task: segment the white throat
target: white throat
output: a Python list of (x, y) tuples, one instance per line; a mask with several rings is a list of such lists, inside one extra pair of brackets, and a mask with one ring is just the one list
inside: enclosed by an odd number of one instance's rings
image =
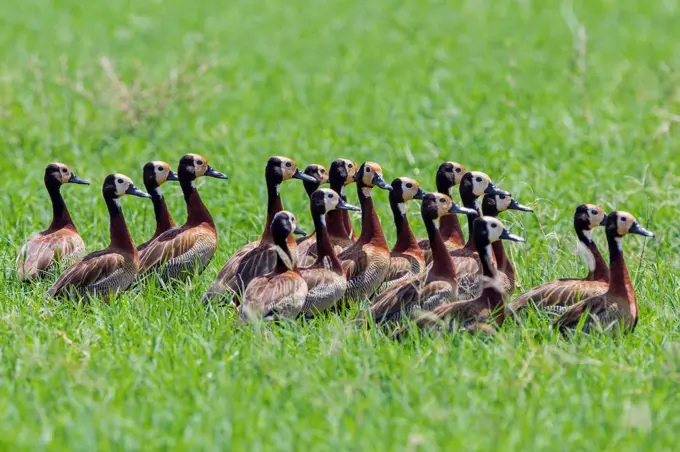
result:
[(582, 232), (585, 237), (590, 241), (592, 242), (592, 231), (590, 230), (583, 230)]
[(160, 198), (163, 198), (163, 195), (161, 190), (160, 187), (156, 187), (155, 190), (156, 195)]
[(619, 252), (623, 252), (622, 237), (615, 237), (615, 241), (617, 245), (618, 250)]
[(362, 187), (361, 190), (364, 197), (369, 198), (371, 197), (371, 188), (369, 187)]
[[(577, 250), (583, 257), (587, 264), (590, 271), (594, 271), (596, 266), (594, 254), (592, 252), (583, 242), (579, 241), (577, 245)], [(585, 230), (584, 233), (585, 236)]]
[(404, 216), (406, 215), (406, 204), (404, 203), (398, 203), (398, 207), (399, 211), (403, 217)]

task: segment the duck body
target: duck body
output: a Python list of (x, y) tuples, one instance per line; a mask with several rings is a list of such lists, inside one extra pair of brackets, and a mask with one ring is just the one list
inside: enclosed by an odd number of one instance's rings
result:
[(634, 288), (631, 281), (623, 253), (622, 238), (628, 234), (636, 234), (653, 238), (654, 234), (641, 227), (635, 218), (627, 212), (618, 211), (608, 214), (606, 222), (606, 231), (610, 255), (610, 280), (608, 289), (604, 294), (583, 300), (567, 308), (554, 323), (563, 332), (575, 329), (582, 323), (582, 331), (589, 332), (594, 330), (607, 331), (619, 328), (624, 332), (631, 332), (635, 327), (638, 320), (639, 310)]
[(240, 318), (244, 321), (269, 320), (276, 320), (284, 318), (293, 319), (298, 316), (304, 306), (308, 291), (307, 285), (300, 273), (293, 256), (288, 247), (288, 243), (294, 243), (293, 234), (297, 227), (295, 217), (287, 211), (281, 211), (274, 216), (271, 227), (273, 240), (276, 247), (276, 263), (272, 272), (252, 279), (243, 293), (242, 303), (239, 308)]
[[(208, 290), (203, 299), (205, 303), (215, 300), (219, 301), (228, 296), (234, 295), (233, 302), (238, 305), (238, 298), (253, 279), (271, 273), (276, 265), (277, 254), (271, 230), (271, 226), (274, 216), (283, 210), (280, 194), (280, 186), (285, 180), (298, 179), (312, 183), (316, 182), (313, 178), (299, 171), (294, 161), (285, 157), (274, 156), (269, 159), (265, 168), (265, 177), (268, 195), (267, 216), (264, 231), (259, 239), (246, 245), (229, 258), (220, 271), (216, 279)], [(298, 259), (295, 239), (291, 236), (289, 240), (289, 248), (295, 259)]]
[(371, 197), (371, 191), (374, 185), (384, 189), (391, 190), (391, 186), (384, 181), (380, 166), (372, 162), (365, 162), (355, 176), (357, 183), (362, 213), (362, 230), (358, 240), (338, 256), (341, 262), (348, 281), (348, 288), (345, 296), (346, 300), (360, 301), (371, 296), (380, 286), (384, 281), (389, 271), (390, 261), (390, 252)]
[(52, 202), (53, 216), (52, 222), (46, 230), (38, 233), (32, 234), (22, 246), (19, 251), (16, 262), (17, 272), (19, 279), (24, 282), (33, 280), (54, 268), (55, 264), (62, 263), (68, 265), (84, 255), (85, 245), (71, 218), (60, 190), (62, 185), (67, 183), (90, 184), (85, 180), (81, 179), (73, 174), (68, 166), (60, 163), (52, 163), (46, 167), (44, 181)]
[(105, 249), (91, 253), (65, 271), (48, 291), (49, 296), (60, 298), (103, 297), (107, 300), (117, 292), (126, 290), (132, 283), (136, 277), (139, 269), (139, 256), (128, 229), (120, 205), (120, 198), (127, 194), (142, 197), (150, 197), (149, 195), (137, 189), (128, 177), (118, 174), (111, 174), (104, 180), (103, 193), (109, 212), (110, 220), (110, 245)]
[(146, 164), (143, 169), (144, 184), (147, 191), (150, 195), (153, 204), (156, 223), (155, 231), (150, 239), (137, 247), (138, 252), (142, 252), (150, 244), (162, 234), (171, 229), (175, 228), (175, 224), (166, 203), (160, 187), (164, 183), (168, 181), (178, 181), (179, 179), (176, 173), (171, 170), (168, 163), (159, 161), (153, 161)]
[(169, 281), (184, 278), (203, 271), (213, 257), (217, 247), (217, 233), (213, 219), (194, 185), (196, 178), (205, 176), (226, 180), (227, 176), (214, 170), (201, 155), (187, 154), (181, 158), (178, 171), (178, 176), (185, 200), (188, 214), (186, 222), (182, 226), (171, 228), (162, 233), (144, 248), (140, 254), (140, 271), (144, 273), (155, 272), (162, 281)]
[(574, 217), (574, 228), (579, 241), (579, 246), (585, 254), (589, 267), (588, 275), (584, 278), (561, 279), (548, 282), (534, 288), (517, 297), (509, 306), (510, 311), (518, 312), (532, 305), (539, 309), (547, 309), (558, 313), (581, 300), (602, 295), (609, 289), (609, 270), (595, 243), (592, 239), (592, 230), (600, 226), (604, 226), (607, 218), (602, 209), (593, 205), (585, 204), (577, 207)]

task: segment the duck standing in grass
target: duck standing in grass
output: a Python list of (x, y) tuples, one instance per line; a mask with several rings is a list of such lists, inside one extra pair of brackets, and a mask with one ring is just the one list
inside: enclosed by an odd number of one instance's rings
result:
[(227, 180), (227, 176), (213, 169), (205, 157), (195, 154), (187, 154), (180, 159), (178, 170), (178, 177), (184, 196), (187, 208), (187, 219), (184, 225), (167, 230), (146, 246), (140, 254), (140, 271), (145, 273), (151, 271), (158, 271), (159, 276), (164, 282), (202, 272), (213, 257), (217, 246), (217, 233), (213, 219), (201, 198), (195, 185), (195, 180), (203, 176)]
[(584, 332), (589, 332), (594, 328), (604, 331), (619, 328), (625, 332), (633, 331), (637, 323), (639, 314), (638, 303), (625, 261), (622, 241), (623, 237), (629, 234), (635, 234), (647, 237), (654, 237), (653, 233), (643, 228), (631, 214), (623, 211), (616, 211), (608, 214), (605, 228), (610, 254), (610, 277), (608, 290), (604, 294), (586, 299), (569, 307), (555, 322), (561, 331), (574, 329), (581, 325)]
[(161, 185), (168, 181), (179, 181), (177, 174), (172, 171), (168, 163), (159, 161), (151, 161), (144, 165), (143, 170), (144, 185), (148, 193), (151, 195), (156, 223), (156, 227), (153, 236), (146, 242), (138, 246), (138, 252), (143, 251), (148, 245), (165, 232), (175, 227), (175, 224), (169, 211), (161, 190)]
[(138, 189), (128, 177), (121, 174), (110, 174), (104, 181), (102, 192), (107, 206), (110, 218), (110, 243), (108, 247), (102, 250), (91, 253), (64, 272), (49, 290), (48, 294), (53, 297), (75, 298), (80, 297), (93, 297), (102, 296), (107, 301), (119, 291), (124, 291), (130, 286), (136, 277), (139, 269), (139, 256), (128, 229), (121, 207), (120, 199), (126, 195), (150, 198), (148, 194)]
[(513, 312), (518, 312), (532, 305), (540, 309), (547, 309), (552, 311), (561, 312), (580, 300), (604, 294), (609, 288), (609, 270), (592, 237), (592, 231), (598, 227), (605, 226), (608, 217), (600, 207), (590, 204), (583, 204), (576, 208), (573, 221), (575, 231), (579, 241), (579, 248), (585, 255), (589, 268), (589, 272), (585, 278), (572, 278), (550, 281), (528, 291), (516, 298), (508, 307)]
[(308, 292), (301, 314), (311, 316), (326, 311), (335, 305), (345, 294), (347, 287), (347, 282), (342, 265), (336, 254), (328, 233), (326, 225), (326, 214), (336, 209), (360, 211), (360, 209), (345, 202), (336, 191), (328, 189), (321, 189), (314, 192), (310, 198), (310, 208), (315, 227), (315, 236), (318, 253), (316, 260), (313, 264), (300, 270), (301, 275), (307, 284)]
[(68, 263), (83, 256), (85, 249), (85, 245), (72, 220), (60, 191), (62, 185), (71, 183), (89, 185), (89, 182), (76, 176), (67, 165), (60, 163), (51, 163), (45, 168), (44, 182), (52, 203), (53, 216), (51, 224), (45, 231), (33, 234), (21, 248), (16, 261), (18, 276), (21, 281), (30, 281), (52, 269), (55, 264), (63, 262)]
[(380, 286), (384, 281), (389, 271), (390, 253), (372, 198), (372, 191), (375, 186), (385, 190), (391, 191), (392, 187), (385, 182), (380, 165), (372, 162), (365, 162), (355, 176), (362, 213), (362, 228), (361, 233), (357, 241), (338, 256), (341, 261), (348, 280), (348, 288), (344, 299), (358, 302), (370, 297)]
[[(280, 193), (281, 186), (284, 181), (295, 179), (311, 183), (317, 183), (314, 178), (301, 172), (294, 161), (286, 157), (273, 156), (269, 159), (265, 168), (265, 178), (268, 196), (267, 215), (263, 232), (259, 239), (246, 245), (234, 254), (224, 265), (203, 299), (205, 304), (213, 300), (222, 301), (225, 297), (236, 295), (232, 302), (238, 305), (240, 296), (245, 288), (254, 278), (270, 273), (276, 265), (277, 259), (277, 254), (271, 230), (271, 226), (274, 216), (283, 209)], [(293, 254), (297, 254), (295, 239), (289, 246)]]
[(281, 211), (274, 215), (270, 226), (270, 230), (275, 248), (276, 258), (276, 263), (272, 271), (266, 275), (254, 278), (248, 285), (244, 292), (241, 306), (239, 306), (240, 317), (243, 321), (274, 320), (284, 318), (293, 319), (297, 317), (304, 306), (308, 290), (307, 284), (301, 275), (294, 256), (289, 247), (289, 243), (294, 243), (293, 233), (305, 234), (298, 228), (294, 215), (286, 211)]

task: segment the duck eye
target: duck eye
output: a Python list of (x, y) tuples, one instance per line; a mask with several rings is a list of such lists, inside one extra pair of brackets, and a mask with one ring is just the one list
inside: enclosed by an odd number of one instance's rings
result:
[(371, 172), (371, 168), (370, 167), (366, 167), (365, 171), (370, 173)]
[(201, 166), (205, 163), (201, 160), (199, 160), (195, 163), (199, 166)]
[(493, 223), (491, 225), (492, 228), (497, 228), (497, 224)]
[(480, 183), (482, 182), (482, 178), (481, 177), (477, 177), (476, 180), (476, 182)]
[(320, 172), (321, 174), (325, 174), (326, 172), (326, 170), (325, 169), (321, 169)]
[(461, 168), (457, 168), (454, 170), (458, 173), (462, 172), (462, 169)]
[(622, 222), (626, 222), (627, 220), (627, 218), (625, 217), (620, 217), (620, 219)]
[(163, 168), (159, 166), (158, 169), (157, 167), (158, 172), (162, 172), (163, 170)]
[(327, 195), (328, 199), (333, 199), (334, 197), (334, 195), (333, 194), (329, 194)]
[(63, 173), (67, 173), (67, 169), (65, 168), (61, 168), (61, 172)]
[(118, 184), (122, 184), (124, 183), (123, 179), (118, 179), (117, 182)]
[(595, 210), (592, 210), (591, 213), (592, 215), (596, 215), (599, 213)]
[(499, 195), (499, 199), (504, 200), (505, 200), (506, 196), (504, 195)]
[(406, 188), (410, 189), (414, 187), (413, 186), (411, 183), (407, 183), (406, 186)]
[(286, 161), (285, 166), (289, 168), (292, 167), (292, 163), (291, 162), (287, 162)]
[(440, 198), (439, 201), (440, 203), (444, 203), (446, 202), (444, 198)]
[(353, 164), (351, 162), (349, 165), (348, 163), (348, 168), (351, 169), (353, 168)]

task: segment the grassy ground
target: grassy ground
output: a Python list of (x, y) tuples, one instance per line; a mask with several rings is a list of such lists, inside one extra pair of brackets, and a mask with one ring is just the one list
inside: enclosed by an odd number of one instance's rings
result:
[[(680, 423), (680, 335), (678, 325), (680, 161), (680, 13), (677, 1), (395, 1), (148, 1), (9, 0), (0, 5), (0, 196), (3, 204), (0, 219), (0, 448), (5, 449), (114, 449), (381, 450), (502, 449), (661, 450), (674, 448)], [(536, 210), (535, 216), (504, 216), (530, 243), (511, 247), (522, 289), (551, 278), (584, 274), (571, 228), (573, 207), (586, 201), (630, 211), (659, 236), (656, 241), (626, 238), (629, 262), (641, 307), (640, 325), (632, 336), (618, 339), (583, 336), (569, 342), (558, 337), (544, 320), (533, 319), (523, 326), (508, 322), (499, 338), (486, 340), (457, 336), (395, 344), (381, 334), (353, 329), (345, 316), (275, 328), (235, 329), (230, 310), (204, 311), (198, 300), (230, 253), (259, 234), (264, 214), (263, 165), (272, 153), (294, 157), (301, 166), (342, 157), (380, 162), (388, 179), (407, 174), (433, 190), (433, 173), (440, 160), (455, 160), (484, 171)], [(63, 192), (90, 251), (106, 245), (108, 228), (99, 186), (108, 172), (124, 172), (141, 184), (141, 165), (152, 158), (175, 163), (184, 152), (204, 153), (231, 181), (207, 180), (200, 188), (221, 232), (218, 254), (204, 276), (169, 293), (153, 282), (124, 294), (112, 305), (78, 309), (44, 299), (52, 278), (34, 286), (18, 284), (13, 271), (14, 254), (26, 236), (48, 224), (51, 210), (41, 181), (44, 164), (59, 159), (96, 183), (90, 187), (68, 186)], [(136, 242), (145, 240), (153, 231), (151, 203), (133, 197), (122, 202)], [(283, 187), (284, 203), (311, 229), (302, 185), (292, 181)], [(165, 188), (175, 218), (182, 221), (185, 209), (177, 186)], [(385, 192), (376, 199), (390, 241), (394, 239)], [(413, 218), (419, 237), (425, 234), (412, 205)]]

